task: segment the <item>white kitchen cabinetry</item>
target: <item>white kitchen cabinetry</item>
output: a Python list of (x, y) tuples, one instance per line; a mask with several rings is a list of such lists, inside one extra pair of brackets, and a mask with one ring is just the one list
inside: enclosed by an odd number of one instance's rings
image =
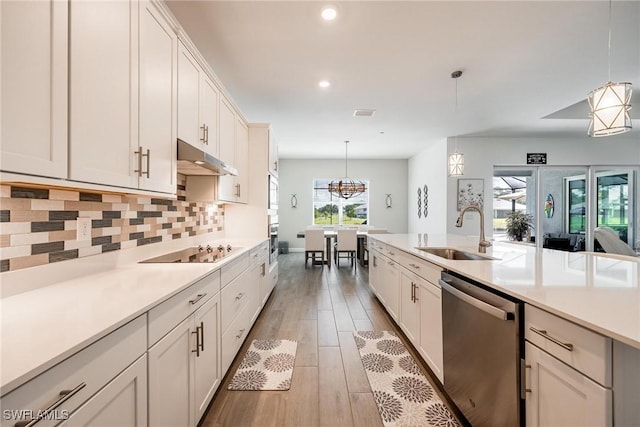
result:
[[(149, 313), (149, 342), (151, 346), (148, 351), (149, 363), (149, 425), (158, 426), (195, 426), (207, 407), (222, 378), (219, 361), (220, 355), (219, 327), (220, 311), (220, 272), (216, 271), (153, 309)], [(175, 319), (180, 319), (177, 326), (167, 329), (167, 325), (175, 325)], [(169, 333), (155, 343), (156, 338), (166, 333), (170, 329)]]
[(394, 320), (399, 321), (400, 305), (401, 281), (399, 266), (396, 261), (398, 251), (394, 248), (371, 239), (370, 246), (370, 254), (373, 260), (373, 269), (370, 273), (370, 284), (379, 299)]
[(155, 7), (147, 2), (128, 1), (108, 2), (87, 2), (77, 1), (70, 4), (70, 48), (69, 85), (70, 121), (69, 138), (70, 162), (69, 178), (76, 181), (174, 193), (176, 180), (175, 131), (176, 37)]
[(269, 142), (268, 147), (269, 147), (268, 160), (269, 162), (268, 167), (269, 173), (278, 178), (279, 168), (278, 145), (273, 133), (273, 131), (269, 128), (269, 134), (268, 138)]
[(67, 178), (67, 171), (68, 43), (68, 1), (51, 1), (30, 2), (20, 1), (0, 1), (0, 38), (2, 42), (1, 57), (2, 68), (0, 90), (1, 95), (0, 170), (5, 171), (59, 178)]
[(420, 333), (418, 350), (440, 382), (444, 383), (443, 358), (443, 348), (441, 290), (440, 286), (426, 281), (420, 281), (417, 296), (420, 302)]
[(250, 251), (251, 265), (251, 276), (253, 277), (254, 287), (253, 292), (258, 292), (258, 309), (253, 317), (252, 322), (257, 318), (261, 308), (268, 298), (273, 288), (271, 285), (268, 269), (269, 263), (268, 259), (269, 249), (269, 242), (267, 241)]
[(413, 343), (419, 343), (420, 335), (420, 305), (421, 299), (420, 294), (420, 290), (423, 280), (417, 276), (409, 272), (403, 267), (400, 272), (401, 280), (401, 298), (400, 311), (401, 315), (399, 320), (399, 324), (409, 339)]
[[(220, 113), (221, 126), (220, 133), (220, 148), (221, 160), (226, 163), (234, 166), (238, 172), (238, 176), (232, 176), (228, 175), (220, 177), (219, 197), (221, 201), (244, 203), (248, 203), (249, 197), (249, 136), (248, 127), (240, 117), (236, 115), (233, 109), (224, 100), (220, 104), (221, 108)], [(266, 185), (263, 191), (266, 191)], [(233, 128), (231, 128), (233, 122)]]
[(526, 426), (554, 426), (558, 425), (595, 426), (613, 426), (612, 377), (612, 343), (610, 339), (563, 319), (526, 304), (525, 309), (525, 374), (523, 380), (526, 393)]
[[(146, 374), (147, 364), (145, 353), (147, 329), (146, 316), (140, 316), (2, 397), (0, 401), (3, 410), (11, 410), (13, 414), (29, 415), (28, 410), (33, 416), (59, 402), (50, 416), (57, 419), (56, 424), (68, 417), (69, 425), (96, 425), (99, 419), (106, 422), (115, 421), (110, 425), (129, 426), (147, 426)], [(5, 414), (0, 421), (1, 427), (12, 426), (20, 420)], [(54, 420), (42, 419), (37, 425), (53, 425)]]
[(178, 138), (218, 158), (218, 113), (219, 91), (213, 82), (206, 73), (189, 50), (180, 41), (178, 59)]

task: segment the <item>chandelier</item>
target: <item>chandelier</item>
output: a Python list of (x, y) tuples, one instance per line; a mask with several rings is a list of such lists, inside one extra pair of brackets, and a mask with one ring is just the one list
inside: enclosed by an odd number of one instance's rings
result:
[(330, 193), (340, 198), (348, 199), (352, 197), (357, 196), (365, 192), (365, 184), (360, 181), (354, 180), (348, 177), (347, 168), (348, 158), (347, 153), (349, 140), (345, 141), (345, 177), (340, 179), (339, 181), (334, 180), (329, 184), (328, 189)]
[(588, 135), (594, 137), (599, 137), (619, 134), (627, 132), (633, 128), (629, 111), (631, 108), (631, 93), (632, 95), (631, 83), (626, 82), (616, 83), (611, 82), (611, 0), (609, 0), (609, 22), (608, 45), (608, 69), (609, 79), (607, 83), (603, 86), (590, 92), (588, 96), (588, 100), (590, 108), (590, 119)]
[[(460, 176), (464, 175), (464, 155), (458, 152), (457, 147), (457, 132), (454, 138), (454, 153), (451, 154), (448, 159), (448, 176)], [(457, 117), (458, 101), (458, 78), (462, 76), (462, 71), (458, 70), (452, 73), (451, 77), (455, 79), (455, 111)]]

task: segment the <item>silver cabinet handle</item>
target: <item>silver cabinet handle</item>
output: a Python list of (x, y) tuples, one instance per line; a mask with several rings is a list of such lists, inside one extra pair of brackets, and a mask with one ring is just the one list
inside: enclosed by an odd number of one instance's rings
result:
[(411, 301), (414, 302), (415, 302), (415, 286), (413, 282), (411, 282)]
[(514, 320), (515, 316), (514, 313), (508, 312), (471, 296), (455, 288), (445, 281), (440, 278), (439, 282), (443, 290), (444, 290), (461, 300), (493, 316), (505, 321)]
[(201, 321), (200, 326), (200, 350), (203, 351), (204, 351), (204, 323), (205, 322)]
[(70, 390), (64, 390), (60, 391), (59, 396), (60, 396), (56, 401), (43, 411), (38, 413), (40, 414), (37, 417), (30, 420), (26, 420), (15, 423), (15, 427), (29, 427), (33, 426), (42, 420), (46, 418), (48, 414), (60, 406), (65, 402), (76, 394), (86, 386), (86, 383), (82, 382), (82, 383)]
[(146, 174), (148, 180), (150, 177), (150, 149), (146, 149), (146, 154), (142, 154), (141, 158), (142, 157), (146, 157), (147, 159), (147, 171), (142, 173)]
[(196, 327), (196, 330), (191, 332), (193, 335), (194, 333), (196, 337), (196, 341), (195, 350), (192, 350), (192, 353), (196, 353), (196, 357), (199, 357), (200, 355), (200, 340), (199, 327)]
[(395, 253), (391, 251), (387, 251), (388, 254), (392, 256), (396, 255), (395, 254)]
[(388, 260), (388, 265), (393, 266), (395, 265), (393, 262), (389, 261)]
[(240, 332), (236, 335), (236, 339), (240, 339), (242, 336), (245, 330), (244, 328), (238, 331)]
[(197, 294), (196, 298), (192, 300), (189, 300), (189, 303), (193, 305), (195, 304), (207, 295), (207, 293), (202, 293), (204, 294)]
[(206, 124), (202, 123), (204, 124), (199, 128), (202, 129), (202, 136), (199, 140), (206, 144)]
[(240, 293), (234, 298), (237, 300), (241, 300), (245, 295), (245, 293)]
[(266, 276), (266, 266), (264, 262), (261, 266), (261, 276)]
[(526, 364), (526, 362), (524, 359), (520, 359), (520, 363), (521, 385), (521, 397), (522, 399), (526, 399), (526, 393), (531, 393), (532, 389), (526, 387), (526, 370), (531, 368), (531, 365)]
[(549, 335), (546, 330), (540, 330), (533, 327), (528, 328), (533, 332), (545, 338), (568, 351), (573, 351), (573, 344), (569, 343), (565, 343)]
[(415, 269), (419, 269), (420, 267), (418, 265), (411, 263), (410, 262), (409, 266)]
[(377, 259), (375, 255), (373, 258), (373, 267), (377, 267)]
[(205, 144), (208, 145), (209, 145), (209, 126), (207, 125), (205, 125)]
[(140, 147), (139, 150), (133, 152), (138, 156), (137, 161), (138, 164), (137, 169), (134, 169), (134, 172), (138, 174), (138, 177), (142, 177), (143, 172), (142, 169), (142, 147)]

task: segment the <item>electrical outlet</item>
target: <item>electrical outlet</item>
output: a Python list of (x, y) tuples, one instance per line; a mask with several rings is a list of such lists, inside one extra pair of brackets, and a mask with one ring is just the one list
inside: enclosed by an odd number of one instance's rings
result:
[(76, 239), (79, 241), (90, 240), (91, 238), (92, 221), (91, 218), (81, 217), (77, 217), (77, 232)]

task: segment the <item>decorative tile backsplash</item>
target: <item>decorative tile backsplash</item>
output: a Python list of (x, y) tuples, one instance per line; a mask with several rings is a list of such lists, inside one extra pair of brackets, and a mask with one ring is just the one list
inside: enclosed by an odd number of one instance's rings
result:
[[(224, 207), (208, 203), (185, 202), (186, 180), (184, 176), (178, 175), (177, 200), (140, 196), (103, 193), (93, 193), (63, 189), (29, 188), (0, 184), (0, 271), (16, 270), (39, 265), (98, 254), (121, 249), (161, 242), (223, 230)], [(91, 218), (91, 239), (80, 241), (76, 239), (78, 217)]]

